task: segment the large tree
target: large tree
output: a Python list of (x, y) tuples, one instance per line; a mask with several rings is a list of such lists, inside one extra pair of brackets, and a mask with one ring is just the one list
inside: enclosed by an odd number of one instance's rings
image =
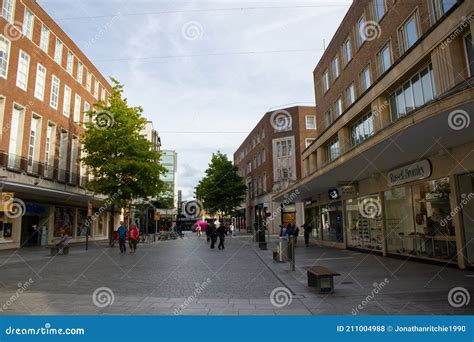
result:
[(247, 188), (243, 180), (239, 175), (237, 166), (234, 166), (224, 153), (218, 152), (213, 154), (210, 163), (205, 173), (205, 177), (201, 179), (196, 188), (196, 198), (202, 202), (204, 207), (209, 213), (214, 214), (219, 213), (225, 216), (232, 214), (240, 205), (244, 200)]
[[(93, 110), (87, 114), (93, 118), (86, 126), (86, 131), (82, 138), (82, 145), (85, 156), (81, 161), (87, 166), (93, 177), (88, 184), (88, 188), (95, 193), (104, 195), (108, 197), (106, 203), (111, 205), (114, 213), (114, 206), (125, 207), (134, 199), (141, 198), (147, 199), (155, 197), (160, 195), (164, 188), (164, 184), (159, 176), (167, 171), (163, 166), (159, 165), (160, 153), (152, 149), (152, 144), (140, 134), (146, 124), (146, 120), (142, 115), (142, 107), (130, 107), (123, 95), (123, 86), (113, 79), (114, 86), (107, 103), (100, 102), (95, 105)], [(109, 234), (110, 244), (113, 245), (113, 234), (114, 224), (112, 213), (109, 225)]]

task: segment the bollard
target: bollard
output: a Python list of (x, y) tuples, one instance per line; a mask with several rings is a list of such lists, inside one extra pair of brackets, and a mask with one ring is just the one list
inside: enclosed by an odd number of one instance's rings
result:
[(289, 237), (288, 246), (288, 258), (290, 262), (290, 271), (295, 271), (296, 267), (295, 266), (295, 248), (294, 237), (292, 236)]

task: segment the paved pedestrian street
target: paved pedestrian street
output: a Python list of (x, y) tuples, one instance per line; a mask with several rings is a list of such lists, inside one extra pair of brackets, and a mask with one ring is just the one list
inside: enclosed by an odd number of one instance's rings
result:
[[(110, 315), (320, 315), (414, 314), (474, 314), (473, 302), (457, 309), (448, 299), (449, 291), (461, 286), (474, 295), (474, 273), (452, 268), (381, 257), (369, 254), (312, 245), (308, 247), (298, 246), (296, 250), (296, 271), (290, 272), (288, 263), (277, 263), (272, 260), (273, 241), (267, 251), (260, 250), (250, 236), (228, 237), (225, 250), (211, 250), (204, 237), (198, 238), (188, 232), (183, 239), (145, 244), (140, 244), (136, 254), (119, 255), (118, 246), (112, 248), (92, 243), (87, 252), (84, 245), (72, 245), (69, 255), (49, 256), (49, 250), (37, 248), (0, 252), (0, 314), (21, 315), (87, 315), (91, 314)], [(335, 293), (331, 295), (319, 295), (314, 288), (308, 288), (304, 266), (321, 265), (338, 272), (342, 275), (335, 278)]]

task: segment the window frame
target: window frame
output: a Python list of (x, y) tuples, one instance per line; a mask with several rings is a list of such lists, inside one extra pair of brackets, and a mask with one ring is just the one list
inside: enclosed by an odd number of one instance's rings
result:
[[(346, 97), (348, 100), (348, 107), (349, 107), (356, 102), (356, 100), (355, 85), (353, 81), (346, 89)], [(353, 98), (353, 101), (351, 101), (351, 97)], [(349, 91), (352, 89), (352, 92)], [(353, 96), (349, 96), (349, 95), (353, 95)]]
[[(388, 10), (387, 1), (385, 0), (373, 0), (371, 1), (372, 5), (373, 17), (376, 22), (379, 23), (380, 23), (382, 19), (386, 16)], [(384, 2), (383, 3), (384, 12), (381, 17), (378, 11), (378, 10), (380, 7), (378, 3), (380, 1)]]
[[(418, 7), (416, 7), (410, 14), (404, 22), (399, 26), (398, 31), (398, 36), (400, 43), (400, 54), (402, 55), (412, 48), (412, 47), (416, 45), (420, 38), (422, 34), (420, 23)], [(417, 37), (415, 41), (414, 41), (412, 45), (408, 46), (408, 42), (407, 25), (414, 18)]]
[[(57, 76), (53, 74), (52, 76), (51, 83), (50, 102), (50, 107), (56, 110), (58, 110), (59, 104), (60, 92), (61, 80)], [(55, 85), (55, 80), (57, 80), (57, 86), (56, 88)], [(55, 94), (54, 90), (56, 89), (57, 88), (57, 94)], [(55, 99), (55, 102), (52, 101)]]
[[(305, 126), (307, 130), (317, 130), (316, 116), (314, 115), (306, 115), (305, 118)], [(312, 119), (314, 123), (314, 127), (309, 127), (308, 123), (308, 119)]]
[[(34, 97), (39, 100), (44, 102), (44, 98), (46, 87), (47, 71), (46, 67), (39, 63), (37, 63), (37, 67), (36, 72), (35, 82)], [(42, 87), (42, 92), (38, 97), (38, 80), (39, 80), (38, 76), (40, 73), (40, 69), (41, 67), (44, 71), (44, 75)]]
[[(42, 24), (40, 34), (40, 39), (39, 46), (41, 50), (47, 54), (49, 54), (49, 45), (51, 33), (50, 29), (43, 23)], [(44, 33), (47, 32), (47, 33), (45, 36)]]
[[(62, 64), (63, 52), (64, 48), (64, 44), (60, 39), (56, 37), (55, 47), (54, 56), (54, 61), (61, 66)], [(59, 47), (59, 51), (58, 49)]]
[[(1, 16), (11, 24), (13, 24), (16, 10), (16, 0), (3, 0), (2, 5), (2, 7)], [(6, 4), (9, 3), (11, 8), (9, 10), (9, 17), (5, 16), (5, 12)]]
[[(21, 89), (25, 91), (27, 91), (28, 88), (29, 72), (30, 67), (31, 63), (31, 56), (27, 53), (24, 50), (20, 49), (18, 55), (19, 56), (17, 69), (16, 86)], [(22, 53), (26, 56), (28, 57), (27, 60), (26, 70), (25, 81), (24, 87), (19, 84), (19, 78), (21, 70), (20, 65), (21, 65), (22, 57)]]
[[(362, 71), (360, 75), (362, 76), (360, 77), (361, 83), (361, 87), (362, 93), (366, 92), (372, 85), (373, 82), (371, 73), (370, 62)], [(368, 71), (369, 83), (370, 84), (366, 84), (366, 71)]]
[[(343, 66), (345, 67), (351, 62), (353, 58), (352, 51), (352, 46), (350, 38), (350, 35), (348, 35), (344, 41), (343, 44), (342, 52), (343, 52), (344, 61), (345, 65)], [(349, 59), (347, 59), (347, 51), (349, 51)], [(348, 47), (349, 49), (346, 48)]]
[[(378, 58), (378, 71), (380, 77), (382, 75), (391, 68), (393, 64), (393, 57), (391, 45), (391, 41), (388, 41), (377, 54)], [(385, 50), (387, 50), (388, 49), (389, 64), (386, 68), (385, 66), (384, 61), (384, 56), (383, 54)]]
[(29, 8), (25, 6), (23, 21), (22, 26), (22, 34), (29, 39), (32, 40), (34, 28), (34, 21), (35, 17), (33, 13)]
[(329, 71), (327, 67), (323, 73), (322, 77), (323, 85), (323, 94), (325, 94), (329, 91), (330, 87)]
[(5, 41), (7, 45), (6, 54), (5, 71), (4, 76), (0, 71), (0, 78), (8, 79), (8, 74), (10, 62), (11, 50), (11, 41), (4, 36), (0, 34), (0, 38), (4, 40)]
[[(331, 162), (335, 160), (341, 156), (340, 145), (339, 139), (336, 135), (336, 137), (332, 139), (328, 142), (326, 146), (327, 150), (327, 161), (330, 162)], [(337, 155), (332, 156), (332, 147), (337, 144)]]
[[(64, 85), (63, 100), (63, 106), (62, 113), (65, 117), (70, 118), (71, 114), (71, 110), (72, 90), (68, 85)], [(68, 101), (66, 101), (66, 94), (68, 94)]]

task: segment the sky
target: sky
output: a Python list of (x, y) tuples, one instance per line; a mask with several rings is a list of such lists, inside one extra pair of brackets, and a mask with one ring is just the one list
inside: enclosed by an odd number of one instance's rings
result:
[(195, 185), (203, 176), (213, 153), (219, 150), (233, 159), (233, 153), (265, 113), (274, 108), (296, 103), (314, 105), (314, 96), (312, 72), (351, 4), (352, 0), (274, 1), (250, 1), (102, 0), (37, 0), (40, 4), (76, 43), (105, 77), (112, 76), (125, 85), (125, 94), (131, 106), (143, 106), (145, 117), (153, 122), (161, 137), (163, 149), (177, 150), (178, 156), (178, 188), (183, 191), (183, 200), (192, 199)]

